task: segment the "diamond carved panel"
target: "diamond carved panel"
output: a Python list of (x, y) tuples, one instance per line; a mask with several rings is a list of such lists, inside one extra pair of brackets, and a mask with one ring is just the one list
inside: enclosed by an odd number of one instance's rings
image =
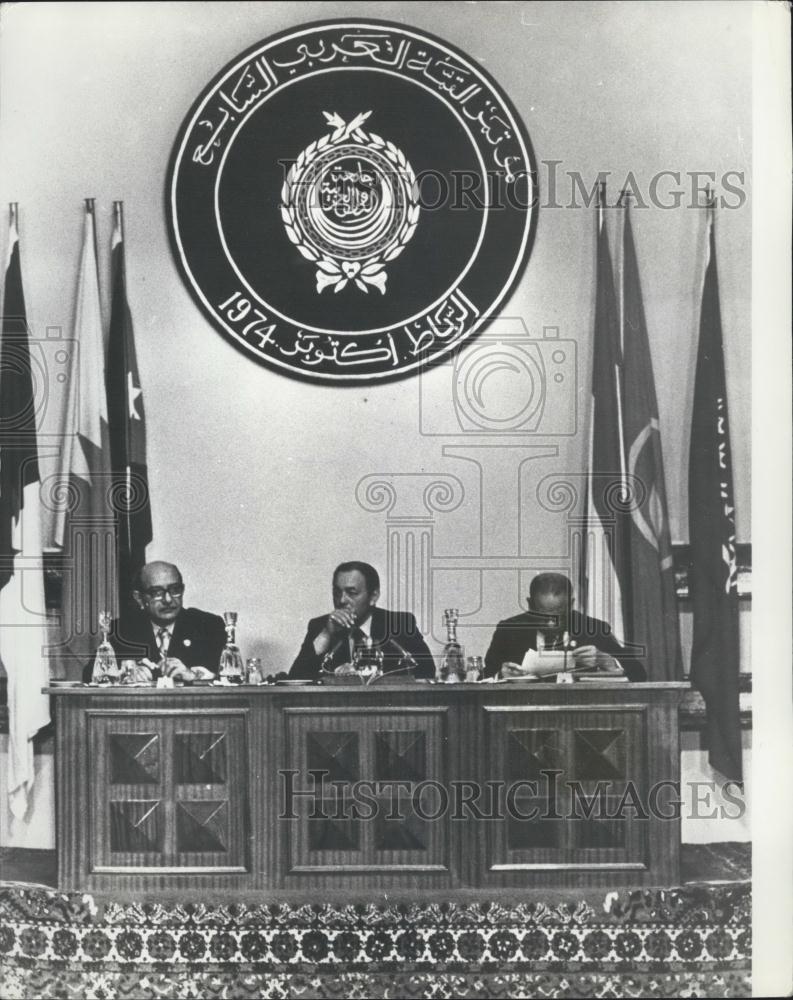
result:
[(375, 849), (379, 851), (424, 851), (428, 849), (426, 820), (416, 815), (411, 806), (411, 800), (406, 798), (398, 800), (379, 799), (376, 816), (374, 838)]
[(310, 851), (360, 851), (360, 820), (353, 817), (351, 803), (344, 795), (333, 799), (315, 799), (312, 813), (308, 819), (308, 846)]
[(623, 849), (627, 847), (627, 824), (624, 818), (593, 817), (583, 819), (575, 824), (575, 847), (582, 849), (602, 849), (606, 848)]
[(625, 731), (621, 729), (575, 729), (574, 734), (574, 751), (573, 778), (577, 780), (624, 780), (626, 775), (626, 742)]
[(174, 779), (176, 784), (227, 784), (227, 741), (225, 733), (210, 732), (176, 732), (174, 738)]
[(158, 784), (160, 780), (160, 736), (155, 733), (111, 733), (107, 735), (110, 766), (110, 784)]
[(509, 731), (506, 735), (506, 768), (509, 781), (518, 781), (523, 779), (539, 781), (543, 780), (543, 771), (564, 769), (564, 755), (559, 732), (555, 729), (523, 729)]
[(556, 801), (552, 799), (517, 797), (507, 815), (507, 847), (512, 850), (551, 849), (563, 847), (564, 829), (562, 820), (555, 818), (560, 815)]
[(177, 851), (182, 852), (227, 852), (229, 840), (228, 821), (228, 801), (206, 800), (181, 800), (176, 803), (176, 819)]
[(360, 779), (359, 745), (358, 734), (353, 732), (339, 732), (311, 731), (306, 734), (306, 766), (308, 772), (326, 772), (321, 779), (325, 782), (352, 782)]
[(112, 852), (130, 852), (163, 853), (163, 808), (161, 800), (148, 800), (111, 800), (109, 804), (110, 808), (110, 848)]
[(420, 782), (426, 780), (427, 774), (426, 751), (426, 736), (424, 732), (412, 730), (402, 731), (382, 731), (374, 733), (375, 747), (375, 771), (374, 776), (376, 781), (399, 781)]

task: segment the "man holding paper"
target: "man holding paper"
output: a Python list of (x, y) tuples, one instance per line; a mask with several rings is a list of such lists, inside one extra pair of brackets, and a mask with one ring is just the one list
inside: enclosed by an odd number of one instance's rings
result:
[(568, 670), (577, 673), (595, 673), (605, 676), (624, 676), (631, 681), (642, 681), (646, 679), (644, 667), (638, 659), (629, 655), (611, 634), (610, 627), (604, 622), (586, 617), (573, 610), (573, 587), (568, 577), (557, 573), (541, 573), (530, 584), (529, 611), (499, 622), (485, 658), (485, 676), (511, 677), (528, 675), (549, 676)]

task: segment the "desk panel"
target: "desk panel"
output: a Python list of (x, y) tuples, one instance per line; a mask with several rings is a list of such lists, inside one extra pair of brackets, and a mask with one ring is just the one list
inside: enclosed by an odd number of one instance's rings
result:
[(431, 891), (674, 884), (679, 876), (680, 821), (671, 807), (679, 781), (678, 706), (686, 684), (399, 684), (339, 687), (212, 687), (175, 689), (48, 688), (56, 703), (57, 826), (59, 885), (63, 888), (144, 897), (211, 893), (213, 897), (263, 892), (276, 897), (322, 892), (355, 899), (373, 891)]

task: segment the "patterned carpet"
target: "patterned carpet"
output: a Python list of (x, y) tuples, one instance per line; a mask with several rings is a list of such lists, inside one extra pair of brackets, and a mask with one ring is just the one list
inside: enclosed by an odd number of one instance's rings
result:
[(750, 995), (751, 903), (748, 882), (594, 894), (577, 901), (530, 901), (511, 906), (495, 903), (427, 903), (422, 905), (240, 904), (233, 905), (100, 903), (88, 895), (17, 884), (0, 885), (0, 996), (7, 998), (109, 998), (452, 997), (741, 997)]

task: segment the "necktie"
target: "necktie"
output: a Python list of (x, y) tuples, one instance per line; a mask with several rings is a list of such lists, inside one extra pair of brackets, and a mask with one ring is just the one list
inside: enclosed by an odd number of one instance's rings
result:
[(161, 659), (167, 656), (170, 635), (166, 627), (160, 627), (157, 631), (156, 639)]
[(364, 632), (358, 627), (356, 626), (351, 629), (349, 636), (349, 662), (352, 663), (354, 659), (354, 655), (356, 646), (364, 644), (366, 637)]

